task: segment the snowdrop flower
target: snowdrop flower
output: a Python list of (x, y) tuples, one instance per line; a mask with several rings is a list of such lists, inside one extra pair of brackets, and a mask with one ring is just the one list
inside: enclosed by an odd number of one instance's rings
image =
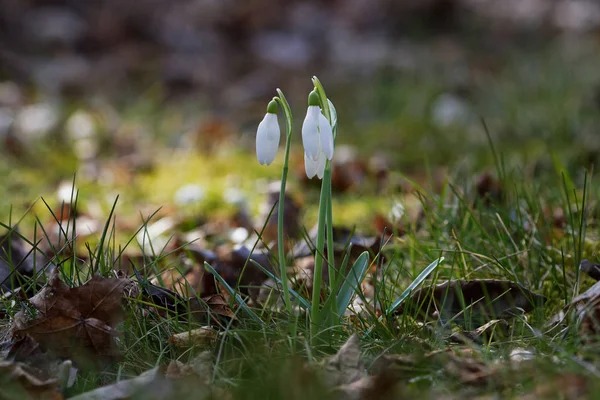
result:
[(314, 89), (309, 95), (308, 102), (309, 106), (307, 112), (302, 128), (302, 137), (305, 154), (305, 167), (308, 178), (313, 178), (316, 174), (320, 179), (322, 178), (326, 160), (331, 160), (333, 157), (334, 149), (332, 128), (329, 122), (321, 112), (319, 104), (319, 97)]
[(256, 144), (256, 152), (258, 160), (261, 165), (270, 165), (273, 161), (276, 155), (279, 146), (280, 136), (280, 130), (277, 117), (277, 110), (278, 108), (276, 100), (272, 100), (268, 105), (266, 115), (260, 123), (257, 129)]
[(317, 160), (315, 161), (308, 157), (306, 153), (304, 154), (305, 168), (306, 173), (308, 178), (312, 179), (316, 174), (319, 179), (322, 179), (324, 175), (325, 163), (326, 165), (326, 159), (325, 155), (321, 152)]

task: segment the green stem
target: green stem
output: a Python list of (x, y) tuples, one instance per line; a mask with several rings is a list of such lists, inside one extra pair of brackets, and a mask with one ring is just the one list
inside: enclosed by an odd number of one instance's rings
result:
[(320, 317), (320, 296), (322, 281), (322, 272), (324, 255), (325, 235), (325, 228), (328, 200), (330, 196), (331, 170), (331, 166), (329, 161), (327, 161), (324, 173), (320, 195), (318, 225), (317, 238), (313, 279), (313, 287), (311, 311), (311, 337), (314, 338), (318, 332)]
[(284, 111), (287, 125), (286, 144), (279, 197), (278, 208), (278, 253), (280, 268), (280, 277), (282, 284), (282, 288), (285, 306), (290, 316), (293, 311), (292, 309), (288, 284), (286, 258), (284, 244), (284, 204), (288, 170), (290, 149), (291, 145), (292, 125), (292, 116), (290, 107), (281, 90), (277, 88), (278, 97), (275, 98), (281, 106)]
[(332, 304), (337, 304), (337, 287), (334, 287), (334, 284), (337, 280), (337, 276), (338, 272), (335, 268), (334, 249), (333, 232), (332, 209), (332, 197), (331, 178), (331, 174), (329, 174), (329, 185), (327, 208), (326, 234), (327, 246), (328, 269), (329, 275), (329, 283), (330, 291), (329, 295), (334, 297)]
[[(326, 228), (327, 248), (327, 255), (329, 282), (329, 296), (333, 296), (333, 300), (331, 303), (335, 308), (337, 292), (334, 286), (337, 276), (337, 271), (335, 270), (332, 211), (331, 171), (331, 162), (327, 162), (322, 184), (320, 203), (319, 224), (319, 233), (324, 233)], [(337, 114), (334, 110), (333, 105), (331, 107), (324, 89), (319, 79), (313, 75), (312, 82), (319, 96), (323, 113), (333, 128), (334, 140), (337, 135)], [(314, 281), (317, 282), (317, 276), (320, 290), (321, 278), (321, 269), (319, 269), (319, 275), (317, 275), (317, 262), (322, 263), (323, 257), (323, 247), (319, 247), (319, 241), (317, 237), (317, 253), (315, 263), (315, 274)], [(313, 287), (313, 311), (315, 306), (314, 285)], [(325, 213), (324, 218), (321, 218), (321, 213)], [(313, 316), (313, 327), (316, 321)], [(336, 115), (334, 123), (334, 114)], [(320, 300), (320, 296), (316, 299)], [(314, 316), (318, 315), (315, 312)], [(329, 314), (334, 316), (334, 313)]]

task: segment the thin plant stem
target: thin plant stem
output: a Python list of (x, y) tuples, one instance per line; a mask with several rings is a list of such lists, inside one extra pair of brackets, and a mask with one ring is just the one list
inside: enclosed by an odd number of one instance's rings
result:
[(325, 228), (328, 200), (330, 196), (331, 170), (331, 163), (327, 161), (322, 182), (320, 197), (319, 208), (318, 227), (314, 269), (313, 280), (313, 287), (311, 311), (311, 337), (314, 339), (319, 329), (318, 321), (320, 321), (320, 296), (322, 281), (323, 253), (325, 241)]
[(328, 191), (326, 231), (328, 268), (329, 278), (330, 296), (333, 296), (333, 300), (332, 304), (337, 304), (337, 289), (339, 288), (333, 286), (333, 282), (337, 282), (337, 277), (338, 271), (336, 271), (335, 266), (333, 232), (332, 202), (331, 174), (328, 175), (329, 180)]
[[(317, 321), (315, 318), (318, 314), (318, 307), (320, 300), (320, 289), (322, 278), (322, 266), (324, 251), (324, 240), (323, 235), (326, 235), (327, 245), (327, 257), (329, 281), (328, 296), (334, 296), (333, 300), (330, 304), (336, 305), (336, 288), (333, 287), (333, 282), (337, 282), (335, 270), (332, 213), (331, 169), (331, 162), (327, 162), (322, 182), (321, 194), (320, 201), (316, 257), (315, 262), (315, 271), (313, 279), (313, 301), (311, 317), (312, 321), (312, 327), (316, 328), (315, 325)], [(324, 116), (326, 117), (335, 133), (337, 129), (337, 119), (334, 127), (332, 112), (326, 93), (319, 79), (314, 75), (312, 81), (319, 97)], [(318, 321), (323, 321), (320, 317)], [(315, 288), (319, 288), (318, 292)]]
[(275, 97), (276, 101), (280, 104), (285, 113), (287, 128), (286, 139), (286, 143), (280, 190), (278, 205), (278, 253), (280, 268), (280, 277), (282, 284), (282, 288), (285, 306), (289, 313), (292, 314), (292, 309), (288, 284), (286, 258), (284, 244), (284, 204), (289, 162), (289, 156), (291, 144), (292, 126), (292, 116), (290, 107), (281, 90), (277, 89), (279, 97)]

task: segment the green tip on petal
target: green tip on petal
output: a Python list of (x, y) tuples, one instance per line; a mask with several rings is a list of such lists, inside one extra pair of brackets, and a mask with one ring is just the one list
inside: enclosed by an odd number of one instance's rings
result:
[(278, 110), (278, 105), (276, 100), (274, 99), (268, 103), (267, 109), (267, 113), (273, 114), (277, 114)]
[(311, 106), (319, 106), (320, 104), (320, 100), (316, 90), (314, 90), (310, 92), (308, 98), (308, 105)]

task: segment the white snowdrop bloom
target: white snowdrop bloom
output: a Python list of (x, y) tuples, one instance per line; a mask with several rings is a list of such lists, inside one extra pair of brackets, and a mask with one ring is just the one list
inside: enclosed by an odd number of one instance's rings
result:
[(314, 90), (309, 95), (309, 104), (306, 117), (305, 117), (302, 128), (302, 137), (305, 153), (310, 160), (317, 161), (321, 151), (325, 156), (330, 161), (333, 157), (334, 149), (332, 128), (329, 122), (321, 112), (319, 105), (318, 96)]
[(306, 173), (308, 178), (311, 179), (316, 175), (320, 179), (322, 179), (324, 175), (324, 171), (326, 163), (326, 158), (325, 154), (321, 151), (318, 156), (316, 160), (312, 160), (306, 153), (304, 154), (305, 168)]
[(277, 117), (277, 104), (274, 100), (269, 103), (266, 115), (260, 123), (257, 130), (256, 143), (256, 152), (258, 160), (261, 165), (270, 165), (273, 161), (276, 155), (279, 146), (280, 136), (280, 130)]

